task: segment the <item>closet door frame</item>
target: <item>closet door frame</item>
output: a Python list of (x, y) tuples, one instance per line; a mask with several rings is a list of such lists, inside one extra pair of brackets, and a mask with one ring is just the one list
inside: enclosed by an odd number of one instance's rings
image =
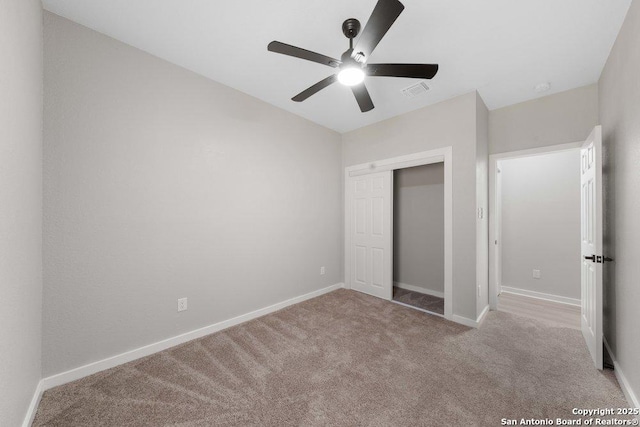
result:
[[(438, 149), (426, 151), (354, 165), (345, 168), (344, 181), (345, 187), (345, 248), (344, 252), (345, 260), (345, 287), (349, 289), (352, 279), (352, 255), (351, 246), (352, 208), (350, 203), (348, 190), (353, 178), (368, 174), (394, 170), (436, 163), (444, 163), (444, 230), (445, 234), (444, 245), (444, 285), (445, 305), (444, 315), (446, 319), (452, 320), (453, 314), (452, 306), (453, 302), (452, 298), (453, 294), (452, 286), (453, 264), (452, 240), (453, 234), (452, 226), (453, 222), (452, 195), (452, 147), (448, 146)], [(393, 255), (386, 262), (386, 271), (393, 271)], [(386, 220), (390, 221), (389, 228), (393, 230), (393, 219), (392, 215)], [(392, 300), (392, 289), (388, 296), (388, 300)]]

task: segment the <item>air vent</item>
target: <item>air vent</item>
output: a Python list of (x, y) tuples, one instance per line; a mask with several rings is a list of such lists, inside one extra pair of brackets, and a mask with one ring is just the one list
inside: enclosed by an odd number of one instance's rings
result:
[(430, 90), (430, 88), (425, 82), (421, 82), (413, 85), (403, 89), (402, 90), (403, 95), (408, 98), (412, 98), (422, 94), (425, 93)]

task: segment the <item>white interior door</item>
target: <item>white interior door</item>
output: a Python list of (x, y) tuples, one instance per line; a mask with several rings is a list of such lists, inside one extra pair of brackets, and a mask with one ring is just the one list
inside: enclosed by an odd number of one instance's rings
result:
[(602, 201), (602, 146), (601, 127), (597, 126), (592, 132), (583, 145), (581, 151), (581, 268), (581, 330), (597, 369), (603, 369), (602, 303), (603, 295), (603, 278), (602, 229), (603, 214)]
[(350, 207), (349, 212), (350, 217), (348, 231), (350, 236), (348, 249), (349, 253), (350, 272), (349, 283), (351, 288), (371, 295), (390, 300), (392, 295), (392, 171), (386, 171), (347, 178), (347, 201)]

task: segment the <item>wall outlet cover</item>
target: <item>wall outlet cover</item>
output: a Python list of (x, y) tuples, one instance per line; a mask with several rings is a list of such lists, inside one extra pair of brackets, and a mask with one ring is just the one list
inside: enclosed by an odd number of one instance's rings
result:
[(541, 274), (540, 270), (535, 270), (534, 268), (533, 273), (533, 278), (535, 279), (539, 279), (541, 278)]
[(184, 311), (187, 310), (188, 307), (187, 302), (187, 298), (181, 298), (177, 300), (177, 306), (178, 312)]
[(326, 272), (326, 270), (324, 266), (323, 265), (320, 269), (320, 275), (324, 275)]

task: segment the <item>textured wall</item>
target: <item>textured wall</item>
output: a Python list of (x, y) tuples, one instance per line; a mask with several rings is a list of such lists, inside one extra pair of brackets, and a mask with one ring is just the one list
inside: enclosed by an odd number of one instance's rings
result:
[(394, 264), (394, 281), (422, 288), (444, 294), (444, 163), (426, 165), (394, 171), (394, 246), (393, 250)]
[(491, 111), (489, 117), (489, 153), (493, 154), (574, 142), (584, 140), (598, 123), (598, 86), (594, 84)]
[(2, 302), (0, 310), (0, 425), (21, 426), (41, 374), (42, 253), (42, 8), (39, 0), (1, 0), (0, 5), (0, 298)]
[[(45, 18), (45, 211), (44, 374), (51, 375), (280, 302), (342, 281), (340, 136), (336, 133), (47, 12)], [(177, 314), (176, 299), (188, 297), (189, 310)], [(326, 266), (326, 275), (320, 276), (320, 266)]]
[[(580, 258), (581, 254), (580, 239), (580, 160), (579, 149), (557, 153), (499, 161), (502, 184), (502, 234), (502, 286), (543, 293), (580, 300)], [(533, 269), (541, 270), (541, 279), (533, 279)]]
[(640, 400), (640, 342), (638, 328), (640, 321), (640, 243), (640, 223), (637, 216), (640, 211), (640, 78), (640, 50), (637, 45), (640, 38), (640, 2), (634, 1), (631, 5), (628, 14), (599, 81), (600, 116), (603, 132), (604, 156), (604, 179), (605, 227), (604, 232), (605, 254), (614, 258), (616, 262), (605, 265), (605, 326), (605, 336), (612, 348), (624, 373), (635, 393)]
[(453, 313), (471, 319), (476, 319), (476, 183), (476, 93), (474, 92), (390, 119), (350, 132), (343, 134), (343, 166), (347, 166), (450, 146), (453, 151), (453, 273)]

